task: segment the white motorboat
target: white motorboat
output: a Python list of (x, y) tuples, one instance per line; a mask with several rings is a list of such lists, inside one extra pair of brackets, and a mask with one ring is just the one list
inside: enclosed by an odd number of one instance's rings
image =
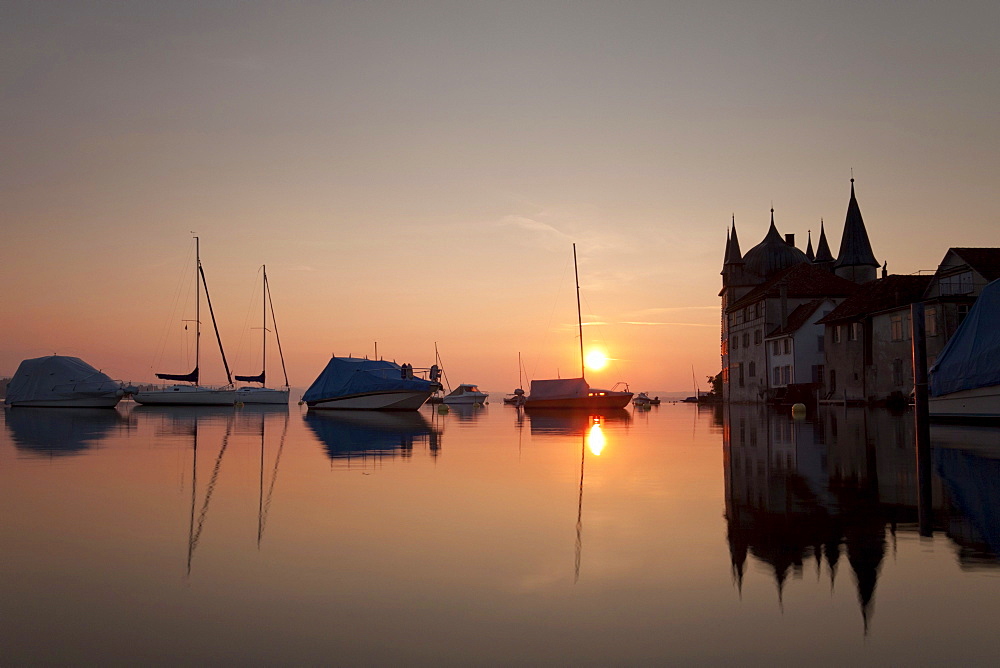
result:
[[(176, 384), (171, 386), (139, 390), (131, 394), (136, 403), (148, 405), (234, 405), (236, 398), (236, 392), (232, 385), (232, 378), (225, 356), (214, 315), (200, 258), (199, 238), (195, 236), (196, 248), (196, 309), (195, 326), (196, 330), (195, 343), (195, 369), (187, 374), (172, 374), (156, 373), (157, 378), (190, 384)], [(210, 387), (199, 385), (200, 343), (201, 326), (200, 313), (200, 286), (204, 286), (206, 299), (229, 384), (223, 387)]]
[[(289, 385), (273, 308), (266, 271), (266, 266), (262, 266), (263, 280), (263, 291), (262, 300), (263, 308), (262, 341), (262, 370), (260, 374), (253, 376), (235, 375), (237, 381), (253, 383), (259, 383), (261, 387), (253, 386), (245, 386), (237, 389), (236, 396), (236, 402), (246, 404), (287, 404), (289, 397)], [(267, 321), (268, 307), (270, 307), (271, 318), (285, 382), (281, 389), (266, 388), (267, 332), (268, 334)]]
[(448, 404), (483, 404), (487, 403), (488, 393), (480, 391), (476, 384), (460, 384), (456, 389), (443, 397), (443, 403)]

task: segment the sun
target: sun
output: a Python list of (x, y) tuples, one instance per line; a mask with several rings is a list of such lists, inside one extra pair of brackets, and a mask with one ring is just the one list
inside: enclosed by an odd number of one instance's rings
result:
[(604, 368), (607, 364), (609, 360), (605, 354), (598, 350), (591, 350), (586, 356), (585, 361), (586, 367), (592, 370), (599, 370)]

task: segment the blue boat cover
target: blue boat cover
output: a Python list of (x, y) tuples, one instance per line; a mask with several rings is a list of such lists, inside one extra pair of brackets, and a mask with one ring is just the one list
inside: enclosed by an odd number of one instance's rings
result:
[(963, 390), (1000, 385), (1000, 279), (985, 286), (964, 320), (942, 350), (930, 371), (930, 396), (939, 396)]
[(302, 397), (304, 401), (309, 402), (364, 393), (397, 390), (432, 391), (436, 384), (421, 378), (403, 378), (402, 368), (396, 363), (380, 360), (371, 360), (360, 358), (333, 357)]

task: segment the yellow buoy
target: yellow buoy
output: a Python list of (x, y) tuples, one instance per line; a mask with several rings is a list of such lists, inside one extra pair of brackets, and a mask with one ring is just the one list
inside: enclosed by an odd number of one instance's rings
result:
[(794, 418), (804, 418), (806, 414), (806, 408), (805, 404), (801, 403), (797, 403), (792, 406), (792, 414)]

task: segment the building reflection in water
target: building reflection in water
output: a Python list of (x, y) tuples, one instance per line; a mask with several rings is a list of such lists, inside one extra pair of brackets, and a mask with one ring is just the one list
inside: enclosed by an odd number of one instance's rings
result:
[[(865, 408), (822, 406), (815, 415), (799, 420), (761, 406), (729, 405), (722, 410), (727, 529), (734, 581), (740, 594), (749, 558), (765, 564), (775, 580), (779, 607), (789, 577), (800, 578), (805, 564), (812, 561), (819, 574), (825, 568), (833, 588), (844, 557), (852, 574), (865, 633), (871, 624), (877, 583), (882, 563), (898, 532), (918, 532), (918, 486), (912, 414)], [(938, 476), (932, 480), (932, 529), (945, 532), (956, 545), (962, 565), (997, 566), (1000, 519), (1000, 460), (991, 457), (1000, 457), (1000, 431), (992, 427), (977, 435), (984, 444), (993, 441), (986, 451), (970, 452), (968, 431), (948, 442), (941, 427), (934, 425), (930, 434)]]
[(414, 445), (426, 445), (431, 457), (438, 457), (441, 449), (440, 429), (431, 423), (418, 411), (395, 412), (373, 411), (308, 411), (304, 417), (305, 423), (320, 441), (331, 460), (344, 462), (349, 465), (355, 462), (367, 463), (389, 457), (412, 457)]

